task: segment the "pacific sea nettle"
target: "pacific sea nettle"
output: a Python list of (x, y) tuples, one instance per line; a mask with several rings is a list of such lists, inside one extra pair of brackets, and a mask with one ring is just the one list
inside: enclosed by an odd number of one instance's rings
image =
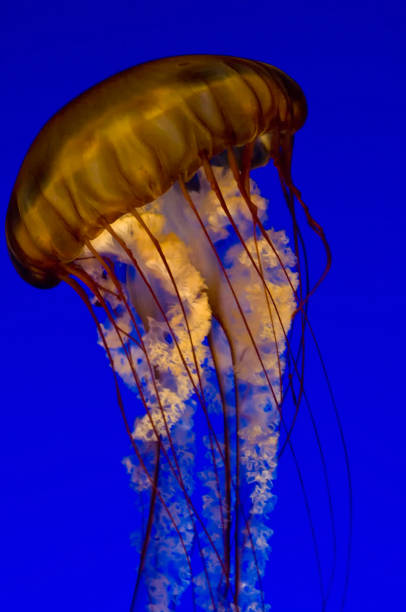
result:
[[(288, 446), (290, 427), (284, 422), (283, 407), (288, 394), (297, 405), (301, 394), (301, 349), (292, 347), (287, 336), (296, 312), (301, 313), (311, 291), (304, 291), (298, 261), (298, 231), (293, 200), (299, 201), (310, 225), (326, 245), (323, 232), (310, 215), (291, 179), (290, 166), (294, 134), (306, 118), (306, 102), (300, 87), (281, 71), (262, 62), (223, 56), (196, 55), (163, 59), (131, 68), (95, 86), (64, 107), (43, 127), (23, 162), (11, 198), (6, 223), (8, 247), (13, 263), (23, 278), (36, 287), (51, 288), (62, 280), (70, 284), (85, 302), (97, 326), (100, 344), (104, 347), (116, 381), (118, 400), (133, 452), (124, 462), (135, 490), (148, 499), (144, 517), (138, 516), (134, 541), (140, 555), (131, 609), (176, 610), (186, 599), (194, 609), (233, 610), (266, 610), (269, 606), (264, 597), (263, 580), (270, 549), (269, 515), (275, 502), (272, 490), (280, 434)], [(285, 231), (272, 227), (272, 210), (249, 175), (252, 168), (270, 163), (275, 167), (291, 218), (294, 243), (290, 248)], [(124, 407), (120, 378), (133, 390), (139, 401)]]

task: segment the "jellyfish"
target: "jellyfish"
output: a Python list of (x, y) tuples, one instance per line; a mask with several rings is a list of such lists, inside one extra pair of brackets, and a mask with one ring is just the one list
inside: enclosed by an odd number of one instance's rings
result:
[[(331, 254), (322, 228), (312, 217), (291, 177), (293, 138), (306, 119), (306, 100), (300, 87), (281, 70), (262, 62), (225, 56), (197, 55), (160, 59), (130, 68), (96, 85), (62, 108), (42, 129), (26, 155), (12, 193), (6, 220), (7, 245), (16, 270), (30, 284), (39, 288), (54, 288), (61, 280), (69, 284), (83, 300), (97, 328), (98, 340), (110, 365), (130, 449), (123, 462), (137, 496), (134, 540), (138, 562), (130, 610), (177, 611), (188, 596), (191, 610), (268, 611), (263, 585), (270, 555), (270, 517), (275, 501), (273, 490), (278, 458), (291, 444), (291, 434), (303, 395), (303, 330), (306, 325), (308, 300), (329, 269)], [(292, 244), (285, 230), (272, 226), (272, 205), (261, 194), (251, 170), (269, 164), (275, 168), (292, 223)], [(326, 267), (312, 288), (300, 254), (302, 239), (294, 204), (299, 202), (309, 225), (325, 246)], [(296, 407), (289, 423), (284, 416), (288, 400)], [(299, 321), (295, 343), (293, 327)]]

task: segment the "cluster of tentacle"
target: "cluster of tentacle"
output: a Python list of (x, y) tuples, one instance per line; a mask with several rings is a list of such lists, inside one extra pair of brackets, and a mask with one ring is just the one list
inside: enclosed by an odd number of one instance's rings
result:
[(141, 399), (131, 432), (137, 455), (124, 460), (134, 486), (141, 494), (150, 494), (149, 518), (134, 536), (142, 567), (139, 582), (146, 588), (149, 610), (166, 610), (179, 603), (185, 589), (193, 589), (193, 601), (198, 608), (264, 610), (261, 582), (270, 548), (270, 530), (267, 519), (274, 503), (272, 484), (275, 473), (286, 342), (296, 304), (297, 273), (293, 270), (296, 262), (284, 231), (263, 228), (268, 204), (248, 177), (243, 188), (240, 170), (206, 164), (188, 185), (176, 184), (163, 197), (120, 218), (86, 246), (75, 264), (75, 274), (93, 292), (93, 305), (103, 313), (98, 322), (100, 341), (107, 351), (113, 369)]

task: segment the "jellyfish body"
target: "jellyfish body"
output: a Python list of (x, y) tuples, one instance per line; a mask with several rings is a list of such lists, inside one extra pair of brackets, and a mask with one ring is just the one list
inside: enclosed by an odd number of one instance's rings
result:
[(21, 167), (12, 195), (6, 223), (9, 251), (20, 272), (33, 284), (45, 287), (55, 285), (61, 278), (60, 265), (71, 262), (80, 254), (85, 240), (94, 238), (103, 228), (103, 223), (113, 221), (135, 207), (142, 206), (165, 193), (176, 180), (188, 181), (202, 164), (202, 154), (210, 159), (230, 146), (245, 145), (263, 137), (270, 151), (272, 144), (282, 154), (277, 140), (288, 139), (303, 124), (306, 114), (305, 98), (298, 85), (278, 69), (259, 62), (219, 56), (185, 56), (154, 61), (122, 72), (87, 91), (58, 112), (43, 128), (32, 145)]
[[(230, 57), (205, 55), (168, 58), (132, 68), (94, 87), (57, 113), (43, 128), (25, 158), (12, 193), (6, 224), (9, 253), (20, 275), (35, 286), (51, 288), (63, 279), (73, 286), (88, 306), (115, 376), (118, 400), (134, 454), (124, 460), (134, 488), (150, 501), (139, 513), (134, 540), (140, 556), (132, 607), (139, 610), (142, 596), (149, 611), (177, 610), (188, 591), (195, 609), (266, 610), (262, 582), (270, 550), (269, 516), (274, 502), (272, 491), (284, 402), (294, 375), (300, 388), (293, 401), (300, 403), (301, 377), (298, 355), (289, 344), (288, 334), (295, 313), (307, 301), (297, 264), (297, 246), (289, 247), (286, 232), (270, 227), (271, 211), (250, 176), (252, 166), (274, 162), (295, 224), (292, 195), (300, 196), (289, 178), (293, 136), (306, 119), (306, 104), (301, 88), (281, 71), (264, 63)], [(135, 408), (125, 407), (120, 392), (120, 377), (140, 399)], [(311, 227), (324, 239), (321, 229), (304, 209)]]

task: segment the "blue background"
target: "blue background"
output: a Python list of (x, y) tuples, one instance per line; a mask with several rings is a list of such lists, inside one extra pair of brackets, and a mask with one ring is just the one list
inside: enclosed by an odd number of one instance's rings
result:
[[(354, 534), (353, 561), (347, 609), (353, 611), (400, 610), (405, 608), (405, 414), (404, 385), (405, 309), (404, 191), (405, 83), (404, 67), (405, 3), (352, 1), (292, 2), (257, 1), (151, 2), (48, 2), (40, 1), (3, 4), (0, 29), (2, 146), (0, 170), (0, 186), (3, 217), (21, 160), (42, 124), (62, 105), (91, 85), (124, 68), (157, 57), (188, 53), (221, 53), (261, 59), (282, 68), (302, 85), (309, 102), (309, 120), (296, 139), (293, 175), (315, 217), (323, 225), (333, 252), (333, 269), (312, 302), (312, 318), (334, 386), (350, 452), (354, 491)], [(129, 545), (135, 499), (120, 460), (128, 451), (128, 444), (115, 399), (112, 377), (85, 307), (67, 286), (40, 292), (23, 283), (12, 268), (3, 238), (0, 242), (2, 290), (0, 321), (1, 346), (0, 511), (0, 608), (8, 612), (66, 610), (119, 612), (128, 610), (134, 575), (134, 557)], [(319, 610), (314, 557), (300, 493), (287, 454), (280, 467), (272, 562), (274, 566), (273, 611)], [(311, 360), (307, 377), (313, 396), (313, 406), (327, 445), (333, 482), (342, 480), (343, 461), (326, 396)], [(323, 493), (316, 468), (306, 464), (307, 449), (314, 446), (300, 420), (293, 438), (308, 476), (310, 494), (316, 510)], [(341, 521), (346, 508), (344, 484), (338, 484), (335, 507)], [(321, 254), (316, 245), (311, 257), (317, 271)]]

